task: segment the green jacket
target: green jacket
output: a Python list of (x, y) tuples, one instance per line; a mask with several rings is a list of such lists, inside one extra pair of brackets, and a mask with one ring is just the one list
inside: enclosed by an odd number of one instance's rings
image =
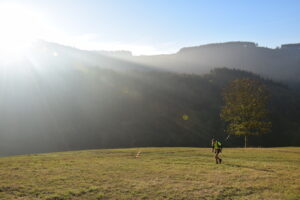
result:
[(212, 148), (215, 149), (222, 149), (222, 147), (221, 142), (217, 141), (216, 140), (213, 144)]

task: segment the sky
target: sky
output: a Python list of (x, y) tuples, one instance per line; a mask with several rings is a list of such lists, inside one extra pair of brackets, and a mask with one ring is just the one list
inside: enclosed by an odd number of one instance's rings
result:
[[(285, 43), (300, 43), (300, 1), (294, 0), (205, 0), (97, 0), (0, 0), (0, 7), (4, 7), (4, 10), (8, 10), (8, 16), (3, 15), (0, 24), (4, 30), (3, 23), (13, 21), (21, 21), (16, 29), (10, 29), (18, 34), (23, 32), (29, 35), (33, 33), (37, 37), (51, 42), (55, 42), (83, 49), (94, 50), (130, 50), (135, 55), (148, 55), (177, 52), (180, 48), (188, 46), (196, 46), (211, 43), (234, 41), (250, 41), (262, 46), (273, 48)], [(12, 34), (8, 31), (6, 36), (0, 35), (2, 39)], [(21, 10), (28, 13), (18, 16)], [(4, 6), (11, 5), (9, 9)], [(30, 13), (30, 17), (24, 17)]]

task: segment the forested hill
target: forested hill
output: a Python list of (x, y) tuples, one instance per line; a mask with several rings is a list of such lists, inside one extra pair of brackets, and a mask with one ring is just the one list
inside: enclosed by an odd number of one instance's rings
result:
[(117, 69), (131, 69), (156, 70), (182, 73), (197, 74), (201, 75), (210, 72), (212, 69), (225, 67), (231, 69), (238, 69), (248, 71), (259, 75), (263, 77), (299, 87), (300, 83), (300, 43), (296, 44), (284, 44), (274, 49), (260, 46), (252, 42), (231, 42), (210, 44), (192, 47), (187, 47), (180, 49), (177, 53), (164, 55), (142, 56), (134, 56), (128, 51), (86, 51), (43, 41), (38, 41), (35, 54), (40, 54), (46, 49), (53, 52), (57, 52), (64, 55), (64, 62), (76, 61), (76, 65), (83, 63), (104, 68)]
[(220, 43), (204, 45), (200, 46), (183, 48), (178, 52), (174, 54), (150, 56), (127, 56), (127, 58), (136, 62), (151, 66), (154, 66), (163, 69), (183, 73), (195, 73), (199, 74), (208, 73), (211, 69), (224, 67), (233, 68), (250, 71), (256, 73), (265, 77), (273, 79), (277, 81), (296, 82), (300, 82), (300, 44), (286, 44), (274, 49), (271, 48), (261, 47), (254, 43), (250, 42), (228, 42), (226, 43)]
[[(126, 147), (153, 146), (190, 146), (205, 147), (209, 145), (212, 135), (224, 141), (224, 146), (243, 146), (242, 138), (232, 137), (227, 141), (223, 139), (228, 135), (223, 131), (224, 127), (219, 117), (220, 109), (222, 105), (221, 91), (231, 80), (246, 77), (262, 79), (257, 75), (243, 71), (222, 68), (213, 70), (205, 75), (196, 75), (182, 74), (153, 70), (147, 66), (132, 65), (128, 62), (105, 56), (100, 57), (64, 47), (60, 49), (49, 46), (47, 48), (37, 49), (30, 53), (21, 61), (3, 64), (1, 68), (0, 107), (1, 112), (0, 129), (0, 155), (5, 155), (80, 149)], [(299, 133), (300, 129), (300, 97), (284, 85), (268, 80), (262, 80), (271, 91), (272, 99), (270, 103), (271, 119), (273, 123), (272, 132), (262, 137), (249, 138), (249, 146), (281, 146), (300, 145)]]

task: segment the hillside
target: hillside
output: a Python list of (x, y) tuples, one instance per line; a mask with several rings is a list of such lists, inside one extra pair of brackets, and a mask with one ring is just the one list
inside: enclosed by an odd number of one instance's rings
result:
[[(0, 92), (1, 96), (0, 107), (1, 112), (0, 129), (0, 156), (8, 155), (81, 149), (127, 147), (154, 146), (188, 146), (207, 147), (213, 136), (220, 138), (226, 146), (243, 146), (242, 138), (232, 137), (225, 142), (227, 135), (224, 131), (224, 125), (218, 116), (223, 103), (221, 93), (223, 88), (232, 80), (239, 78), (250, 78), (259, 79), (267, 85), (272, 97), (270, 103), (270, 118), (273, 122), (272, 133), (259, 137), (249, 138), (249, 146), (298, 146), (300, 141), (299, 135), (300, 125), (300, 99), (299, 94), (283, 84), (261, 78), (255, 74), (243, 71), (223, 68), (213, 70), (209, 73), (201, 75), (184, 74), (155, 70), (150, 67), (135, 65), (110, 56), (99, 56), (97, 52), (91, 53), (49, 43), (46, 47), (42, 44), (32, 51), (22, 60), (2, 65), (0, 78), (1, 82)], [(187, 116), (187, 120), (182, 117)]]
[[(300, 148), (250, 148), (246, 150), (237, 148), (233, 149), (225, 148), (222, 154), (224, 162), (220, 165), (216, 165), (210, 149), (204, 148), (140, 148), (135, 149), (94, 150), (20, 156), (0, 158), (1, 169), (0, 174), (0, 198), (8, 200), (13, 199), (45, 199), (49, 200), (88, 199), (167, 199), (220, 199), (224, 200), (235, 199), (247, 199), (252, 200), (267, 199), (284, 199), (295, 200), (300, 198), (299, 178), (300, 168), (299, 158)], [(139, 158), (134, 158), (138, 151), (142, 152)]]
[(178, 53), (167, 55), (131, 57), (131, 60), (147, 65), (158, 67), (158, 68), (182, 73), (194, 73), (199, 74), (208, 73), (211, 69), (225, 67), (239, 69), (249, 71), (277, 81), (294, 82), (300, 82), (300, 44), (293, 44), (283, 45), (279, 48), (274, 49), (258, 46), (257, 44), (250, 42), (228, 42), (224, 43), (211, 44), (194, 47), (188, 47), (180, 49)]
[(245, 70), (259, 75), (263, 77), (277, 81), (284, 82), (291, 84), (300, 83), (300, 43), (296, 44), (284, 44), (274, 49), (260, 46), (252, 42), (230, 42), (210, 44), (192, 47), (187, 47), (180, 49), (177, 53), (164, 55), (142, 56), (133, 56), (130, 51), (86, 51), (43, 41), (39, 41), (35, 47), (35, 54), (39, 54), (41, 50), (48, 49), (51, 53), (57, 51), (62, 53), (68, 55), (67, 59), (71, 59), (79, 63), (87, 63), (90, 65), (94, 65), (105, 68), (116, 69), (131, 69), (156, 70), (183, 73), (205, 74), (216, 68), (225, 68)]
[(274, 49), (260, 46), (252, 42), (230, 42), (210, 44), (192, 47), (187, 47), (180, 49), (177, 53), (171, 54), (147, 56), (133, 56), (130, 51), (87, 51), (44, 41), (38, 41), (34, 47), (34, 56), (39, 55), (47, 49), (51, 55), (55, 52), (64, 55), (65, 62), (71, 62), (77, 65), (81, 63), (105, 68), (121, 70), (133, 69), (152, 70), (164, 71), (181, 73), (198, 74), (200, 75), (205, 74), (216, 68), (221, 68), (225, 67), (231, 69), (238, 69), (248, 71), (269, 79), (294, 85), (298, 88), (300, 84), (300, 43), (296, 44), (284, 44)]

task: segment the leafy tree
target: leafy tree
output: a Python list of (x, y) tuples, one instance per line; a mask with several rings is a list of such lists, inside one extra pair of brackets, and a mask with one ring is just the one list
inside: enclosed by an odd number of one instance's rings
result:
[(271, 129), (271, 122), (267, 119), (268, 113), (268, 108), (267, 104), (269, 99), (269, 96), (265, 85), (260, 82), (261, 81), (250, 79), (245, 78), (235, 80), (230, 83), (227, 88), (225, 88), (223, 92), (223, 96), (225, 103), (222, 109), (220, 115), (223, 120), (227, 122), (227, 126), (226, 130), (229, 134), (240, 135), (245, 136), (245, 148), (247, 145), (247, 136), (254, 135), (260, 135), (269, 132)]

